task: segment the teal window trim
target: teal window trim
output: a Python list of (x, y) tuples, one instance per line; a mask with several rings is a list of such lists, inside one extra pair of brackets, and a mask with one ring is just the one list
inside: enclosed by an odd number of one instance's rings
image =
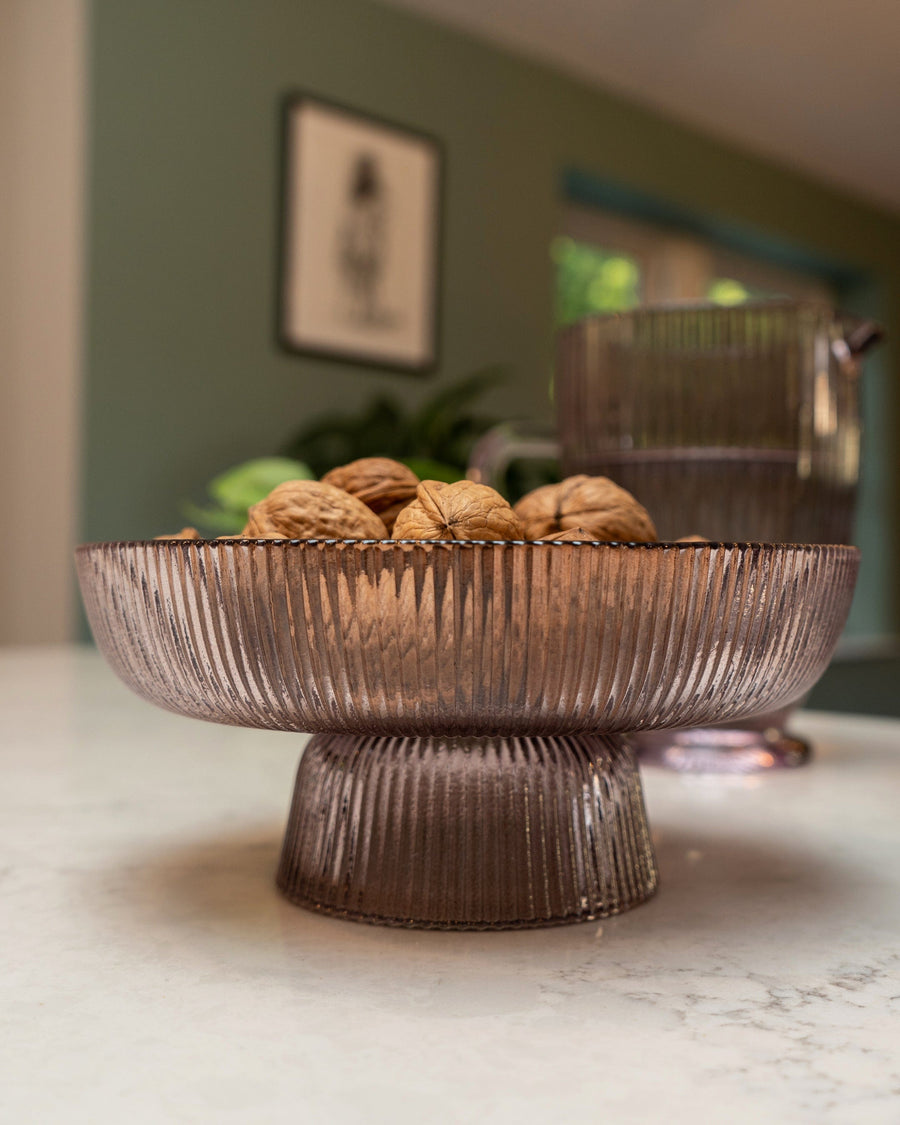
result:
[(606, 210), (631, 219), (663, 226), (716, 243), (721, 247), (787, 269), (818, 276), (835, 288), (840, 295), (870, 282), (869, 273), (850, 264), (744, 224), (690, 208), (668, 199), (657, 197), (625, 184), (576, 169), (569, 169), (563, 172), (562, 184), (563, 196), (569, 202)]

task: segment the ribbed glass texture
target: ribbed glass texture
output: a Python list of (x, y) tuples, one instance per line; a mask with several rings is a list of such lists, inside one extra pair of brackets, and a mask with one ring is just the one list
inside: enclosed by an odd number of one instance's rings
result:
[(656, 874), (634, 757), (618, 732), (725, 719), (796, 699), (824, 669), (848, 611), (858, 559), (853, 547), (477, 543), (177, 541), (85, 545), (76, 554), (84, 600), (97, 642), (120, 677), (146, 699), (181, 714), (234, 725), (317, 732), (302, 756), (278, 874), (279, 886), (290, 899), (323, 911), (385, 924), (447, 928), (497, 928), (546, 925), (612, 914), (641, 902), (655, 890)]
[(813, 685), (827, 664), (849, 608), (858, 559), (855, 548), (822, 546), (704, 545), (330, 543), (162, 541), (100, 544), (78, 548), (78, 566), (85, 604), (98, 644), (119, 676), (139, 694), (168, 710), (218, 722), (273, 729), (395, 735), (546, 735), (585, 731), (597, 733), (699, 724), (753, 714), (794, 701)]
[(316, 735), (302, 756), (278, 874), (278, 885), (291, 900), (330, 913), (387, 924), (443, 928), (510, 928), (576, 921), (618, 913), (646, 899), (656, 888), (656, 873), (636, 765), (630, 751), (615, 737), (586, 735), (538, 738), (434, 739)]
[(652, 514), (661, 537), (675, 539), (692, 533), (723, 541), (752, 539), (766, 542), (843, 543), (851, 541), (860, 450), (859, 367), (843, 341), (858, 323), (818, 304), (769, 303), (731, 308), (681, 307), (636, 310), (624, 316), (589, 318), (561, 332), (558, 338), (556, 391), (559, 433), (564, 473), (605, 474), (636, 495)]

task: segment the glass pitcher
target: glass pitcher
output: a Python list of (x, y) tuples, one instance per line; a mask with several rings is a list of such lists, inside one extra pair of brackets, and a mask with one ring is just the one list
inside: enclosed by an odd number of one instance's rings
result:
[[(473, 450), (469, 475), (495, 485), (513, 460), (558, 456), (563, 476), (581, 473), (608, 476), (632, 493), (650, 512), (662, 541), (695, 535), (711, 541), (850, 543), (859, 476), (861, 356), (882, 335), (879, 327), (813, 302), (767, 301), (726, 308), (703, 305), (675, 305), (588, 318), (560, 331), (557, 340), (555, 386), (556, 430), (512, 423), (490, 430)], [(785, 712), (731, 727), (634, 735), (641, 756), (679, 769), (748, 770), (803, 763), (810, 748), (784, 732)]]

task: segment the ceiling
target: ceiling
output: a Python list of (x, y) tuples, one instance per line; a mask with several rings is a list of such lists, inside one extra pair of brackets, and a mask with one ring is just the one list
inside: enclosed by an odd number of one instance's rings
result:
[(805, 172), (888, 209), (900, 213), (900, 0), (671, 0), (387, 0), (394, 5), (425, 14), (545, 62), (739, 146)]

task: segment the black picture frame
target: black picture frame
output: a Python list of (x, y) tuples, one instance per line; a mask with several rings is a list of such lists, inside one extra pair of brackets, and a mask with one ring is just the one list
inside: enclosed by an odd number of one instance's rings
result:
[(431, 134), (304, 92), (290, 92), (281, 102), (281, 167), (279, 180), (278, 259), (276, 306), (276, 339), (286, 352), (379, 369), (426, 375), (438, 365), (440, 336), (439, 318), (443, 232), (444, 158), (442, 144)]

